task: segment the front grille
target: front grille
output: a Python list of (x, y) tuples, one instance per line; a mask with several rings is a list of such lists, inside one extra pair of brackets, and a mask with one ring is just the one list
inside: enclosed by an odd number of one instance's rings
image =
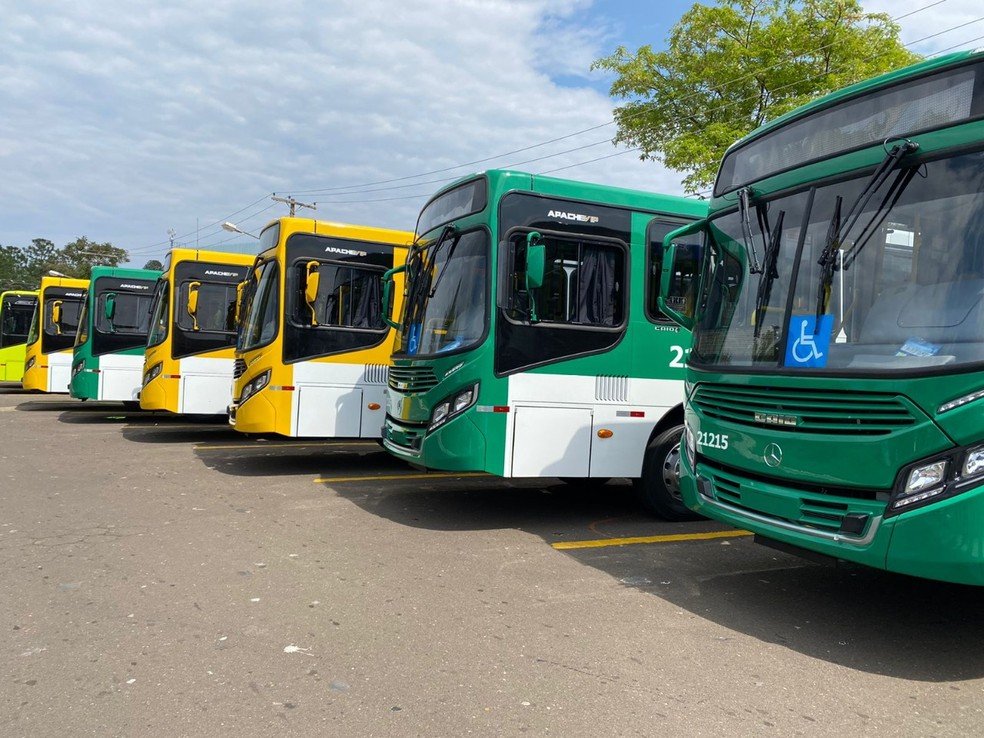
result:
[(769, 387), (741, 387), (730, 385), (705, 383), (698, 385), (690, 402), (707, 417), (732, 423), (778, 432), (819, 433), (845, 435), (885, 435), (916, 424), (917, 419), (906, 402), (896, 395), (835, 390), (798, 391)]
[(246, 362), (242, 359), (236, 359), (234, 363), (234, 367), (233, 376), (234, 380), (242, 376), (246, 369)]
[(429, 366), (419, 367), (398, 367), (394, 366), (389, 368), (388, 377), (388, 386), (395, 390), (410, 393), (424, 393), (437, 385), (438, 381), (433, 371)]
[[(866, 516), (880, 513), (884, 503), (877, 500), (886, 494), (873, 489), (830, 488), (800, 484), (791, 484), (783, 480), (769, 480), (721, 465), (708, 463), (702, 459), (699, 463), (698, 473), (712, 482), (715, 498), (728, 505), (753, 513), (788, 521), (805, 527), (835, 532), (843, 530), (847, 516)], [(785, 494), (769, 493), (765, 488), (766, 484), (782, 490)]]

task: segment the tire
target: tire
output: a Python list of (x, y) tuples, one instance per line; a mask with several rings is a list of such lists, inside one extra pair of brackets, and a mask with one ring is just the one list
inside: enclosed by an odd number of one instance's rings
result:
[(647, 511), (672, 522), (697, 520), (703, 517), (684, 506), (680, 490), (679, 476), (681, 445), (683, 426), (679, 425), (662, 432), (650, 442), (646, 449), (641, 478), (633, 480), (633, 489), (639, 502)]

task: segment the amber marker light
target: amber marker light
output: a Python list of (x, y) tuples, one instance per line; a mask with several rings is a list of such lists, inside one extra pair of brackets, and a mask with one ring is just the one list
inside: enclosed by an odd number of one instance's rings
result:
[(613, 431), (603, 428), (597, 431), (597, 437), (604, 439), (611, 438), (613, 435)]

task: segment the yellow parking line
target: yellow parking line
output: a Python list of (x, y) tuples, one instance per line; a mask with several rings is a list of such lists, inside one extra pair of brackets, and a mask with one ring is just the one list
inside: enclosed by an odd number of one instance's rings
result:
[(352, 441), (353, 442), (329, 442), (307, 443), (288, 443), (290, 442), (278, 443), (256, 442), (249, 444), (198, 444), (194, 446), (194, 450), (246, 449), (280, 448), (291, 447), (303, 448), (318, 447), (345, 446), (353, 446), (378, 447), (378, 444), (374, 442)]
[(551, 544), (554, 549), (563, 550), (644, 544), (676, 542), (681, 541), (707, 540), (748, 536), (753, 535), (750, 531), (731, 530), (702, 533), (677, 534), (592, 540), (561, 542)]
[(330, 477), (318, 478), (313, 481), (316, 483), (334, 483), (364, 481), (391, 480), (410, 479), (422, 479), (427, 478), (431, 479), (452, 478), (477, 477), (485, 477), (491, 475), (475, 472), (477, 473), (433, 473), (403, 474), (368, 476)]

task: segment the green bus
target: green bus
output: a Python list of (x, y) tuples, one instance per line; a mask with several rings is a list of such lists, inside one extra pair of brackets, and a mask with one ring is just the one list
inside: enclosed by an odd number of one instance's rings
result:
[(0, 293), (0, 382), (20, 382), (23, 377), (26, 357), (26, 344), (31, 323), (37, 300), (37, 292), (12, 290)]
[(146, 343), (149, 330), (150, 309), (155, 285), (161, 272), (150, 270), (97, 266), (92, 268), (89, 287), (82, 309), (75, 340), (69, 389), (72, 397), (84, 400), (103, 400), (138, 404)]
[(685, 503), (700, 514), (755, 532), (761, 542), (810, 555), (823, 555), (896, 572), (959, 583), (984, 584), (984, 128), (984, 54), (965, 52), (930, 60), (838, 91), (773, 121), (730, 147), (721, 163), (707, 220), (667, 236), (667, 273), (673, 270), (673, 242), (703, 234), (705, 246), (695, 313), (688, 317), (663, 304), (694, 335), (686, 379), (686, 436), (682, 486)]
[[(693, 515), (680, 502), (676, 479), (682, 423), (683, 372), (691, 337), (657, 309), (664, 235), (707, 214), (705, 202), (494, 169), (460, 180), (438, 192), (421, 210), (407, 264), (388, 273), (406, 270), (404, 302), (389, 370), (383, 445), (394, 455), (422, 468), (456, 471), (481, 471), (505, 477), (555, 477), (574, 480), (638, 479), (641, 498), (653, 510), (668, 517)], [(682, 257), (669, 292), (671, 303), (684, 310), (696, 268), (699, 242), (693, 242), (689, 273)]]

